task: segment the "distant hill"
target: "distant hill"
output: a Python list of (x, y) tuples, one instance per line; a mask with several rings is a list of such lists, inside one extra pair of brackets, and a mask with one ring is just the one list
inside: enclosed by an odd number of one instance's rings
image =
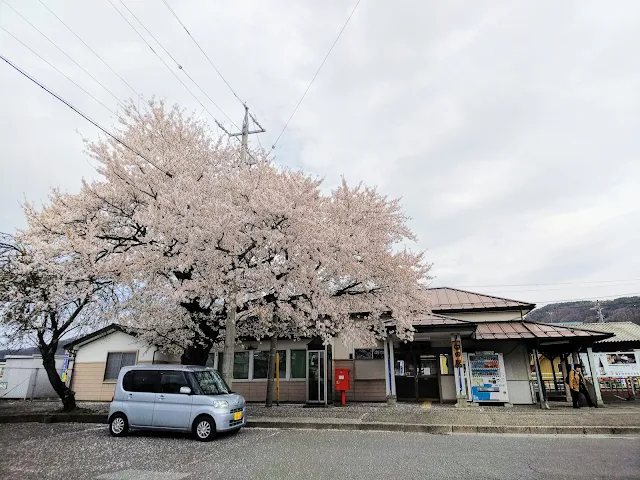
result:
[[(596, 302), (588, 301), (577, 301), (579, 302), (556, 303), (537, 308), (527, 315), (527, 319), (534, 321), (549, 323), (556, 323), (579, 322), (591, 323), (599, 321), (594, 307)], [(640, 325), (640, 296), (622, 297), (617, 299), (604, 301), (600, 302), (605, 321), (610, 322), (616, 322), (629, 321)]]

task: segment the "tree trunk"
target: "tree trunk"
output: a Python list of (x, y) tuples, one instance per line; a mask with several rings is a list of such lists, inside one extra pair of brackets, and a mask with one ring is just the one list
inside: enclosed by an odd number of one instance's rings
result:
[(236, 326), (236, 309), (235, 296), (232, 296), (232, 300), (227, 309), (227, 315), (225, 325), (225, 335), (223, 353), (223, 357), (222, 376), (230, 389), (232, 389), (233, 379), (233, 371), (235, 348)]
[(268, 366), (266, 403), (266, 407), (271, 407), (275, 396), (275, 381), (274, 381), (276, 369), (278, 366), (276, 364), (277, 336), (273, 335), (270, 339), (269, 362)]
[(40, 350), (42, 357), (44, 367), (51, 385), (62, 401), (64, 412), (68, 412), (76, 409), (75, 394), (62, 380), (56, 369), (55, 362), (55, 352), (57, 348), (51, 348), (51, 346), (44, 346), (40, 345)]
[(204, 346), (196, 341), (195, 343), (186, 348), (181, 357), (181, 364), (186, 365), (195, 365), (202, 366), (206, 365), (210, 351), (212, 347), (211, 345)]

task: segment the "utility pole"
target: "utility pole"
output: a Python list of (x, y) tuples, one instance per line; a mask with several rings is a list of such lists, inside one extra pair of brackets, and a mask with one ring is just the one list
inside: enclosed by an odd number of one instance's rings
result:
[(599, 300), (598, 301), (597, 299), (595, 308), (598, 318), (598, 323), (605, 323), (604, 318)]
[[(244, 103), (245, 112), (241, 132), (234, 133), (230, 133), (221, 123), (216, 120), (217, 125), (230, 137), (241, 137), (241, 160), (243, 164), (247, 164), (248, 148), (248, 135), (263, 133), (266, 131), (257, 120), (254, 115), (250, 114), (248, 106)], [(258, 128), (258, 130), (249, 131), (249, 117)]]
[[(225, 337), (223, 351), (223, 355), (222, 376), (230, 388), (232, 388), (233, 380), (233, 371), (235, 348), (236, 327), (237, 297), (238, 292), (236, 279), (235, 264), (234, 266), (231, 298), (226, 302), (227, 308), (225, 323)], [(249, 113), (249, 109), (247, 105), (243, 104), (245, 110), (241, 132), (234, 133), (230, 133), (221, 123), (216, 120), (217, 125), (230, 137), (241, 137), (241, 165), (252, 165), (247, 159), (250, 155), (248, 151), (248, 135), (263, 133), (266, 131), (259, 123), (253, 115)], [(249, 117), (259, 129), (257, 130), (249, 131)]]

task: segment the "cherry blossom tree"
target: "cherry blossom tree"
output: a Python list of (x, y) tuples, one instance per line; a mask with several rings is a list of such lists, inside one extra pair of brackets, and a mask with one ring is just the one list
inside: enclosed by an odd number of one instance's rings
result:
[(167, 109), (162, 102), (151, 101), (143, 111), (130, 104), (121, 115), (116, 135), (127, 147), (111, 138), (85, 144), (103, 179), (83, 185), (81, 192), (66, 202), (69, 218), (80, 216), (92, 219), (85, 237), (111, 282), (123, 288), (115, 318), (138, 332), (145, 340), (181, 354), (183, 363), (204, 363), (212, 346), (226, 338), (223, 374), (231, 384), (234, 346), (238, 337), (277, 338), (319, 337), (327, 342), (338, 333), (382, 337), (387, 334), (380, 316), (392, 314), (398, 336), (411, 337), (411, 314), (429, 309), (423, 287), (430, 269), (423, 256), (401, 247), (414, 239), (398, 201), (387, 199), (372, 188), (342, 184), (328, 195), (322, 192), (322, 182), (300, 172), (280, 168), (256, 151), (252, 165), (240, 163), (240, 148), (216, 139), (205, 125), (177, 108)]
[(117, 300), (117, 292), (113, 279), (118, 273), (105, 270), (102, 253), (94, 248), (91, 216), (86, 216), (81, 208), (73, 208), (76, 198), (53, 191), (49, 206), (39, 211), (27, 204), (24, 209), (29, 227), (13, 235), (3, 235), (0, 241), (0, 318), (6, 338), (13, 343), (34, 343), (41, 353), (43, 365), (51, 385), (62, 401), (64, 412), (76, 409), (74, 392), (63, 382), (55, 365), (55, 355), (61, 340), (71, 334), (79, 334), (98, 325), (103, 317), (102, 312)]

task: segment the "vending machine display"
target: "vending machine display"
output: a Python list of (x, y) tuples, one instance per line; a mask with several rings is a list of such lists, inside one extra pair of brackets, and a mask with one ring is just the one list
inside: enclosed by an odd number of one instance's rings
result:
[(479, 354), (469, 353), (468, 356), (471, 391), (471, 400), (475, 402), (502, 402), (507, 403), (509, 400), (503, 357), (501, 353), (485, 353)]

